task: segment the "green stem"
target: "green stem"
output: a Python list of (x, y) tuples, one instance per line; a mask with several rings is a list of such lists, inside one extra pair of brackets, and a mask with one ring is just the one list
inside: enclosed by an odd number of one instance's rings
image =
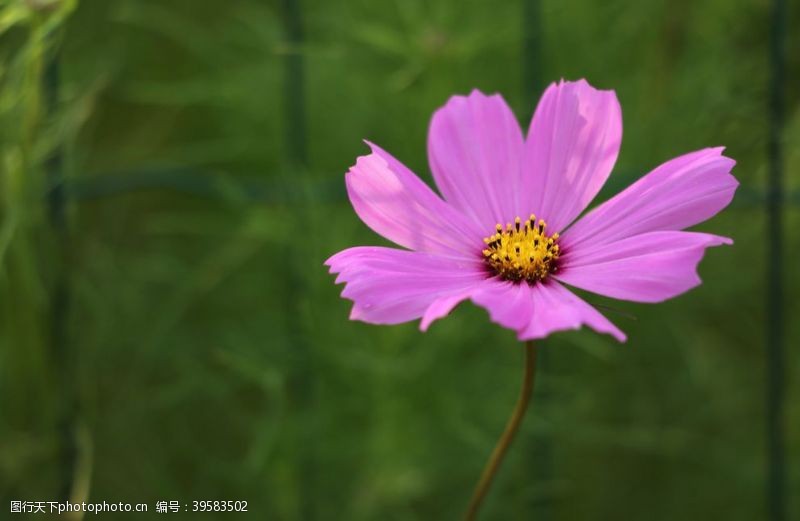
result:
[(512, 414), (507, 423), (504, 431), (497, 443), (485, 467), (473, 494), (464, 518), (465, 521), (473, 521), (476, 517), (483, 500), (488, 492), (501, 463), (518, 430), (529, 404), (533, 389), (536, 366), (536, 356), (537, 352), (531, 340), (525, 343), (525, 363), (522, 388), (517, 402)]

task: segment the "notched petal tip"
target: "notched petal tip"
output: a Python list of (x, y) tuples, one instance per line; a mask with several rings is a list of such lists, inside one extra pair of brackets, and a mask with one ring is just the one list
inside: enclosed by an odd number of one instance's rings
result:
[(427, 331), (431, 324), (437, 320), (445, 317), (451, 313), (460, 303), (470, 297), (471, 290), (438, 298), (429, 305), (421, 319), (419, 329), (423, 332)]
[(345, 172), (345, 179), (346, 185), (349, 181), (349, 178), (364, 173), (360, 171), (366, 167), (375, 165), (388, 168), (388, 162), (376, 152), (376, 149), (381, 150), (378, 146), (366, 139), (362, 139), (362, 142), (366, 144), (370, 149), (370, 152), (356, 156), (356, 160)]
[[(686, 154), (682, 157), (688, 157), (693, 156), (701, 160), (705, 159), (710, 162), (720, 160), (720, 167), (727, 170), (728, 174), (736, 166), (737, 161), (729, 156), (723, 155), (727, 147), (721, 144), (720, 146), (708, 147)], [(737, 185), (739, 184), (737, 179), (733, 178)]]
[(348, 317), (350, 319), (348, 320), (360, 321), (363, 315), (359, 307), (355, 304), (352, 307)]
[(341, 259), (346, 253), (349, 249), (345, 249), (334, 254), (329, 257), (323, 262), (323, 266), (326, 266), (330, 268), (329, 273), (335, 273), (335, 265), (339, 259)]
[(362, 142), (366, 144), (370, 149), (371, 153), (374, 154), (380, 155), (381, 153), (385, 153), (384, 149), (382, 148), (378, 145), (371, 141), (367, 139), (362, 139)]
[(450, 96), (445, 104), (449, 103), (450, 101), (457, 100), (468, 100), (477, 98), (480, 99), (486, 98), (490, 98), (500, 95), (497, 93), (488, 93), (484, 92), (478, 88), (474, 87), (466, 94), (455, 94)]
[(340, 272), (344, 268), (341, 265), (337, 266), (342, 259), (346, 259), (350, 255), (352, 255), (353, 248), (349, 248), (338, 252), (332, 255), (324, 261), (323, 265), (329, 267), (329, 273), (336, 273)]
[(584, 91), (588, 90), (594, 92), (613, 95), (615, 99), (617, 98), (615, 89), (605, 89), (599, 88), (590, 83), (586, 78), (580, 78), (573, 80), (569, 80), (562, 77), (558, 82), (553, 82), (549, 84), (546, 90), (554, 87), (557, 88), (576, 88)]
[(387, 168), (388, 166), (385, 160), (379, 155), (371, 151), (370, 153), (357, 156), (356, 161), (353, 165), (349, 167), (345, 175), (347, 177), (360, 174), (366, 174), (361, 170), (367, 167), (380, 167)]
[(444, 104), (435, 110), (431, 120), (431, 127), (434, 123), (434, 120), (438, 117), (446, 116), (449, 110), (460, 110), (468, 107), (486, 109), (485, 103), (501, 103), (503, 108), (507, 108), (508, 104), (503, 96), (498, 92), (484, 92), (478, 88), (474, 88), (467, 94), (457, 94), (450, 96)]
[(583, 323), (572, 326), (569, 326), (545, 332), (530, 334), (526, 331), (518, 332), (517, 339), (521, 342), (536, 340), (541, 340), (553, 334), (572, 331), (579, 331), (583, 329), (591, 329), (596, 333), (608, 335), (621, 344), (627, 343), (628, 338), (626, 334), (620, 330), (616, 329), (600, 330), (594, 327), (584, 323)]

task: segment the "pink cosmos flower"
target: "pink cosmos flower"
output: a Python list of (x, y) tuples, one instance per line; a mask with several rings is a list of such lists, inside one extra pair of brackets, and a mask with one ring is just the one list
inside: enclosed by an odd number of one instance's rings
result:
[(466, 299), (486, 309), (492, 321), (514, 330), (521, 341), (541, 338), (553, 332), (587, 326), (625, 342), (625, 334), (599, 312), (565, 286), (571, 286), (613, 298), (639, 302), (659, 302), (676, 296), (700, 284), (696, 269), (707, 247), (733, 243), (729, 238), (683, 230), (713, 216), (731, 202), (738, 183), (730, 173), (735, 161), (722, 155), (723, 148), (707, 148), (669, 160), (614, 197), (578, 218), (605, 183), (619, 154), (622, 130), (621, 109), (614, 91), (596, 90), (584, 80), (551, 84), (538, 104), (526, 138), (503, 97), (474, 91), (468, 96), (454, 96), (434, 114), (429, 130), (427, 155), (441, 198), (394, 157), (370, 142), (371, 154), (360, 157), (345, 177), (349, 198), (357, 214), (371, 229), (405, 249), (366, 247), (347, 248), (325, 262), (345, 285), (342, 296), (354, 302), (350, 318), (376, 324), (394, 324), (421, 318), (422, 331)]

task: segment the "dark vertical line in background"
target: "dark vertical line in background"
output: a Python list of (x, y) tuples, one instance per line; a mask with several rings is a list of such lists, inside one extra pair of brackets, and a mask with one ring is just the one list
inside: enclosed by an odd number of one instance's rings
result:
[[(66, 228), (66, 198), (65, 185), (63, 177), (63, 155), (61, 147), (57, 146), (46, 160), (46, 172), (48, 184), (47, 198), (48, 202), (48, 215), (52, 226), (60, 235), (64, 235)], [(60, 66), (57, 51), (51, 51), (44, 73), (44, 93), (47, 116), (52, 117), (57, 111), (60, 74)]]
[[(289, 395), (295, 416), (299, 418), (300, 431), (294, 437), (295, 454), (297, 458), (300, 520), (310, 521), (316, 518), (317, 480), (315, 459), (316, 447), (314, 437), (318, 429), (314, 428), (315, 377), (313, 347), (309, 340), (304, 321), (304, 304), (308, 293), (307, 282), (304, 277), (305, 266), (290, 262), (286, 279), (286, 296), (290, 309), (287, 327), (290, 341)], [(284, 57), (284, 108), (285, 142), (287, 166), (285, 180), (289, 186), (304, 186), (308, 166), (306, 122), (304, 57), (303, 53), (304, 33), (300, 0), (283, 0), (282, 4), (286, 46), (286, 53)], [(295, 224), (301, 229), (306, 229), (308, 202), (304, 199), (295, 205)], [(304, 253), (304, 244), (287, 245), (293, 258), (300, 259), (309, 258)]]
[(784, 318), (782, 282), (783, 228), (782, 216), (783, 182), (782, 134), (784, 123), (784, 97), (785, 31), (786, 7), (785, 0), (772, 0), (771, 5), (769, 47), (769, 67), (770, 71), (769, 94), (768, 176), (767, 203), (767, 236), (769, 240), (767, 259), (767, 299), (766, 306), (767, 324), (766, 339), (767, 361), (767, 450), (768, 454), (767, 507), (770, 521), (782, 521), (786, 520), (784, 430), (784, 357), (783, 338)]
[(286, 43), (288, 47), (284, 58), (285, 72), (284, 87), (285, 117), (288, 158), (292, 166), (304, 168), (307, 163), (304, 90), (305, 86), (304, 63), (302, 48), (304, 37), (301, 14), (301, 8), (299, 0), (283, 0)]
[[(522, 57), (522, 76), (523, 98), (526, 102), (524, 117), (532, 114), (543, 88), (544, 84), (542, 71), (543, 67), (542, 51), (543, 43), (543, 24), (541, 10), (541, 0), (523, 0), (522, 11), (522, 38), (523, 42)], [(525, 121), (524, 126), (529, 122)]]
[[(526, 129), (544, 87), (543, 62), (543, 24), (541, 6), (541, 0), (522, 0), (522, 83), (524, 107), (522, 126)], [(523, 479), (523, 483), (530, 483), (525, 490), (522, 516), (544, 521), (552, 518), (552, 486), (554, 469), (552, 440), (550, 434), (545, 432), (534, 437), (533, 442), (525, 443), (523, 458), (525, 469), (533, 469), (533, 480)], [(548, 389), (548, 378), (553, 362), (552, 357), (553, 353), (549, 346), (545, 345), (539, 349), (538, 360), (539, 371), (542, 376), (540, 384), (534, 391), (534, 417), (540, 418), (546, 416), (553, 397)]]
[[(45, 162), (48, 218), (54, 234), (56, 255), (56, 270), (50, 297), (50, 339), (52, 352), (58, 376), (59, 402), (58, 432), (59, 436), (59, 499), (64, 501), (70, 498), (77, 457), (77, 446), (74, 434), (76, 407), (72, 385), (73, 363), (68, 340), (68, 319), (70, 303), (68, 272), (68, 236), (66, 212), (67, 203), (63, 170), (63, 149), (59, 143), (51, 152)], [(55, 117), (58, 107), (60, 72), (59, 58), (57, 46), (49, 50), (43, 77), (43, 90), (46, 113), (49, 123)]]

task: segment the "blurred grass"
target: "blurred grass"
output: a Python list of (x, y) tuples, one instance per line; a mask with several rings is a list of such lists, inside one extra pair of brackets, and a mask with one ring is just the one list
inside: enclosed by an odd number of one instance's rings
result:
[[(58, 142), (66, 147), (66, 174), (75, 197), (109, 186), (69, 207), (69, 342), (74, 358), (68, 376), (79, 405), (74, 421), (85, 425), (92, 454), (89, 499), (154, 503), (158, 500), (247, 499), (255, 519), (450, 519), (458, 516), (515, 399), (521, 358), (512, 334), (489, 325), (485, 313), (465, 304), (423, 336), (413, 324), (381, 328), (347, 321), (348, 307), (321, 262), (348, 245), (385, 243), (360, 224), (343, 195), (342, 176), (369, 138), (385, 147), (428, 180), (424, 138), (431, 113), (451, 95), (474, 88), (502, 92), (526, 126), (533, 94), (523, 91), (521, 4), (517, 2), (301, 2), (306, 39), (298, 49), (287, 44), (279, 3), (236, 0), (226, 5), (185, 0), (86, 0), (37, 13), (24, 1), (0, 3), (0, 132), (2, 136), (2, 223), (0, 227), (0, 499), (52, 500), (60, 488), (58, 422), (63, 371), (51, 356), (49, 308), (60, 252), (45, 217), (45, 160)], [(486, 519), (521, 519), (533, 504), (546, 503), (551, 519), (762, 519), (764, 443), (764, 221), (759, 199), (765, 176), (767, 5), (762, 2), (735, 1), (630, 3), (541, 2), (542, 63), (534, 64), (543, 80), (586, 77), (596, 86), (618, 90), (626, 128), (619, 164), (601, 200), (671, 156), (706, 146), (726, 144), (743, 187), (731, 208), (701, 228), (735, 238), (735, 247), (710, 251), (700, 268), (705, 285), (671, 302), (652, 307), (590, 299), (623, 312), (608, 314), (631, 338), (624, 347), (587, 331), (557, 335), (543, 343), (552, 361), (537, 383), (553, 397), (540, 415), (535, 406), (487, 504)], [(288, 154), (284, 57), (298, 51), (304, 57), (307, 164), (299, 168)], [(62, 81), (56, 114), (44, 114), (40, 99), (44, 52), (56, 42), (61, 50)], [(800, 189), (798, 91), (789, 89), (786, 138), (787, 189)], [(797, 356), (789, 352), (788, 454), (800, 451)], [(786, 317), (799, 317), (798, 237), (787, 234)], [(553, 476), (542, 482), (531, 440), (538, 434), (551, 439)], [(787, 231), (800, 224), (797, 204), (786, 209)], [(798, 322), (789, 320), (786, 346), (799, 344)], [(789, 491), (800, 486), (800, 468), (790, 466)], [(798, 58), (790, 53), (789, 78), (800, 73)], [(800, 512), (800, 497), (790, 494), (790, 512)], [(790, 31), (790, 48), (797, 48), (799, 31)], [(796, 10), (788, 27), (799, 27)]]

